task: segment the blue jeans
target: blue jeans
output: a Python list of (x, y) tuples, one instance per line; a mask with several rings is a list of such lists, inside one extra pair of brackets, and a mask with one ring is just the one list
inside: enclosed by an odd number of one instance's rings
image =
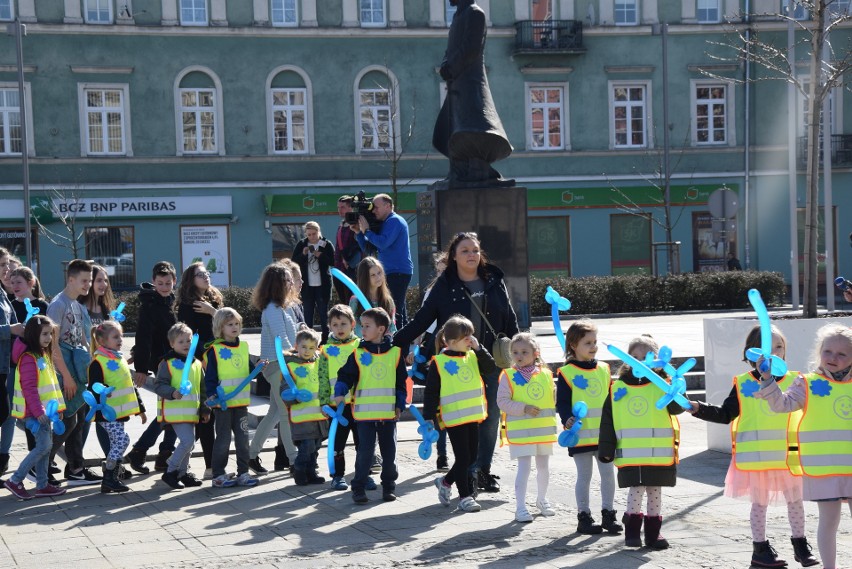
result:
[[(0, 424), (0, 453), (5, 454), (9, 454), (13, 440), (15, 428), (16, 419), (10, 415)], [(6, 400), (10, 410), (14, 387), (14, 369), (10, 369), (10, 373), (5, 378)]]
[(355, 476), (352, 480), (351, 487), (354, 493), (363, 492), (373, 463), (377, 438), (382, 460), (381, 480), (384, 492), (391, 492), (395, 490), (398, 473), (396, 462), (396, 447), (397, 443), (396, 428), (396, 421), (356, 421), (359, 443), (356, 455)]
[(23, 481), (30, 469), (34, 468), (37, 480), (36, 485), (37, 489), (45, 488), (48, 484), (48, 467), (50, 460), (50, 454), (53, 442), (52, 435), (52, 424), (41, 425), (35, 436), (36, 445), (34, 449), (29, 452), (19, 465), (17, 469), (10, 479), (14, 483), (20, 483)]
[(312, 330), (314, 325), (315, 315), (319, 319), (323, 341), (327, 338), (329, 333), (327, 312), (330, 299), (331, 286), (304, 286), (301, 292), (301, 296), (304, 312), (305, 322)]
[(318, 467), (318, 451), (322, 443), (322, 439), (306, 439), (306, 440), (293, 441), (299, 450), (293, 465), (295, 470), (303, 472), (315, 472)]
[(436, 448), (438, 456), (447, 456), (447, 434), (446, 429), (442, 429), (438, 428), (439, 436), (436, 444)]
[(406, 294), (412, 278), (412, 274), (406, 274), (395, 273), (391, 274), (386, 274), (386, 281), (390, 292), (394, 302), (396, 311), (395, 316), (395, 321), (397, 329), (401, 329), (408, 321), (406, 307)]
[(177, 440), (177, 436), (172, 428), (163, 429), (160, 422), (155, 419), (150, 422), (148, 427), (133, 446), (133, 449), (146, 453), (156, 442), (161, 432), (164, 432), (163, 442), (158, 446), (161, 453), (173, 451)]
[(494, 452), (497, 439), (500, 415), (501, 413), (497, 405), (498, 375), (494, 374), (485, 378), (485, 392), (487, 404), (488, 414), (487, 418), (480, 424), (479, 433), (479, 444), (477, 457), (470, 472), (472, 473), (477, 470), (485, 472), (490, 472)]

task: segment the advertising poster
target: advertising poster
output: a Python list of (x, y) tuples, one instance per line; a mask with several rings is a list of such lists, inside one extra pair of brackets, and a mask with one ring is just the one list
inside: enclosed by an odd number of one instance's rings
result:
[(736, 251), (736, 231), (725, 231), (725, 222), (714, 222), (710, 212), (693, 212), (692, 216), (693, 228), (693, 272), (719, 272), (727, 270), (727, 251)]
[(180, 272), (190, 264), (196, 262), (201, 262), (210, 275), (212, 285), (221, 288), (230, 286), (229, 226), (225, 225), (182, 225), (180, 229), (181, 235), (181, 267), (177, 270)]

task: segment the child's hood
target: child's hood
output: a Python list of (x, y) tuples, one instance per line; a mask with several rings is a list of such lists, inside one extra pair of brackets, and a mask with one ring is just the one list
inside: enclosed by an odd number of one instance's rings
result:
[(28, 349), (27, 345), (20, 338), (16, 338), (12, 350), (12, 355), (13, 361), (17, 362), (19, 359)]
[(392, 345), (390, 336), (387, 335), (383, 338), (381, 343), (377, 343), (369, 342), (362, 340), (359, 345), (359, 348), (368, 350), (369, 352), (377, 354), (381, 354), (387, 352), (391, 349)]
[(174, 295), (173, 293), (166, 297), (161, 296), (155, 289), (153, 284), (148, 282), (144, 282), (140, 285), (139, 298), (140, 304), (150, 306), (159, 304), (165, 306), (170, 307), (174, 299)]

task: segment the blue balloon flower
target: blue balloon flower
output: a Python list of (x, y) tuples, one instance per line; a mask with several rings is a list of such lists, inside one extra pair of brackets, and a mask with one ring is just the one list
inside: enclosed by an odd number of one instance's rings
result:
[(823, 379), (818, 379), (811, 382), (810, 388), (812, 393), (817, 396), (824, 397), (830, 395), (832, 387), (828, 381)]
[(45, 370), (47, 366), (47, 365), (43, 357), (41, 357), (37, 359), (37, 366), (39, 370)]
[(614, 401), (618, 401), (627, 395), (627, 390), (625, 387), (621, 387), (615, 391), (613, 395), (613, 399)]
[(173, 363), (173, 367), (178, 370), (182, 370), (184, 367), (185, 363), (183, 360), (175, 359)]
[(332, 345), (327, 347), (326, 351), (329, 356), (335, 357), (339, 355), (340, 355), (340, 349), (338, 346)]
[(579, 375), (574, 377), (574, 385), (579, 389), (584, 390), (588, 387), (589, 383), (588, 384), (588, 379), (581, 375)]
[(444, 368), (451, 376), (457, 374), (459, 370), (459, 366), (457, 362), (453, 361), (449, 361), (444, 364)]
[(360, 359), (360, 363), (365, 366), (369, 366), (372, 362), (372, 355), (370, 352), (366, 351), (361, 354)]
[(516, 370), (512, 377), (512, 382), (519, 386), (523, 386), (530, 382), (522, 376), (520, 372)]
[(115, 360), (111, 360), (107, 362), (107, 366), (108, 370), (113, 371), (118, 371), (120, 367), (119, 362)]
[(754, 397), (754, 394), (760, 389), (758, 382), (752, 379), (744, 381), (741, 387), (741, 392), (744, 397)]
[(296, 368), (295, 373), (298, 377), (303, 378), (307, 377), (308, 373), (307, 369), (303, 366), (300, 366)]
[(233, 354), (231, 350), (227, 348), (222, 348), (219, 353), (222, 360), (230, 360)]

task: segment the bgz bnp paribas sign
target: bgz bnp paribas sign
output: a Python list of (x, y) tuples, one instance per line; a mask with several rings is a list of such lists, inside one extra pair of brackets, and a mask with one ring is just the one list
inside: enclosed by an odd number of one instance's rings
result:
[(43, 222), (71, 217), (92, 219), (97, 218), (109, 218), (194, 217), (232, 215), (232, 203), (231, 196), (194, 196), (178, 197), (168, 196), (156, 197), (81, 198), (77, 199), (59, 199), (35, 198), (31, 200), (31, 211), (33, 216)]

